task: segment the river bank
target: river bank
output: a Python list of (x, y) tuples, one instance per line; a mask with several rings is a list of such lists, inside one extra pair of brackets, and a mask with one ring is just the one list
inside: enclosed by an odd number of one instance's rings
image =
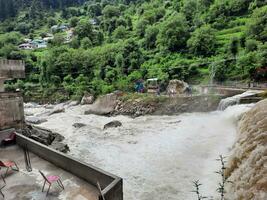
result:
[(263, 100), (255, 105), (252, 109), (243, 115), (238, 124), (236, 139), (235, 143), (230, 154), (226, 174), (229, 180), (232, 181), (232, 184), (228, 185), (227, 190), (229, 199), (243, 200), (241, 199), (252, 200), (256, 199), (259, 200), (266, 200), (267, 198), (267, 128), (267, 100)]

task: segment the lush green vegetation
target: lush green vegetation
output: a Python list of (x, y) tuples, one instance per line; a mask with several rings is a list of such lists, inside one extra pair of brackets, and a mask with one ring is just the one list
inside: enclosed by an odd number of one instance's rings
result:
[[(59, 0), (55, 1), (43, 0), (14, 0), (8, 1), (0, 0), (0, 57), (25, 60), (27, 77), (24, 81), (12, 82), (8, 85), (8, 89), (19, 87), (25, 91), (26, 96), (38, 95), (42, 97), (53, 96), (60, 99), (64, 93), (63, 98), (80, 98), (85, 91), (97, 94), (107, 93), (116, 90), (130, 91), (134, 89), (134, 80), (158, 77), (164, 86), (169, 79), (177, 78), (193, 83), (207, 83), (212, 69), (217, 81), (246, 81), (266, 79), (266, 74), (258, 74), (256, 69), (267, 66), (267, 4), (265, 0), (174, 0), (170, 1), (160, 0), (115, 0), (111, 1), (101, 0)], [(25, 50), (19, 50), (18, 45), (22, 43), (25, 38), (33, 38), (44, 37), (51, 31), (54, 35), (54, 39), (50, 41), (47, 49)], [(72, 29), (74, 34), (71, 42), (65, 42), (66, 33), (59, 30), (50, 30), (53, 25), (67, 25)]]

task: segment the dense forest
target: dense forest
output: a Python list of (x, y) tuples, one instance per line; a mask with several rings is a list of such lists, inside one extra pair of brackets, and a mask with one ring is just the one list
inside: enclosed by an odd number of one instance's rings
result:
[[(170, 1), (162, 0), (89, 0), (0, 0), (0, 57), (11, 59), (21, 59), (25, 60), (27, 77), (24, 81), (11, 82), (7, 83), (7, 89), (21, 88), (27, 97), (37, 95), (44, 97), (52, 96), (60, 100), (67, 98), (79, 98), (86, 92), (97, 94), (104, 94), (115, 90), (130, 91), (134, 90), (134, 82), (139, 79), (158, 78), (163, 87), (171, 79), (181, 79), (193, 84), (208, 84), (212, 76), (216, 82), (226, 82), (237, 81), (242, 82), (267, 80), (267, 0), (174, 0)], [(49, 35), (50, 39), (46, 48), (22, 49), (18, 46), (30, 39), (44, 39)]]

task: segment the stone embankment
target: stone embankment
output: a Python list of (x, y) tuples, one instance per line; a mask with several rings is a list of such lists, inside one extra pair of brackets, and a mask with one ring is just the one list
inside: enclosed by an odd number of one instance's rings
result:
[(228, 199), (239, 200), (267, 200), (267, 99), (256, 104), (251, 110), (244, 114), (239, 122), (238, 129), (238, 133), (237, 137), (236, 142), (232, 150), (232, 155), (229, 159), (226, 174), (233, 183), (228, 185), (227, 191)]
[(99, 98), (90, 108), (90, 109), (85, 111), (85, 114), (108, 115), (106, 116), (115, 115), (126, 115), (136, 117), (149, 114), (160, 115), (173, 115), (182, 113), (187, 112), (207, 112), (216, 110), (219, 103), (223, 96), (217, 95), (203, 95), (189, 96), (191, 95), (175, 96), (171, 97), (167, 96), (158, 96), (150, 94), (146, 95), (138, 94), (129, 94), (123, 95), (109, 94)]

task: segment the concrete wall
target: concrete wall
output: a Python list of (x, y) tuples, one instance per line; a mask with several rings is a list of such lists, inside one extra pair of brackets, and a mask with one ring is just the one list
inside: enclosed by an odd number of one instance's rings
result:
[(2, 130), (10, 128), (17, 128), (21, 126), (21, 125), (24, 121), (24, 114), (23, 103), (23, 99), (20, 94), (21, 93), (0, 93), (0, 130)]
[(208, 112), (216, 110), (217, 110), (220, 100), (224, 97), (220, 95), (199, 95), (197, 96), (190, 96), (178, 97), (180, 96), (170, 98), (165, 101), (159, 105), (155, 112), (151, 114), (160, 115), (175, 115), (187, 112)]
[(235, 95), (240, 94), (246, 91), (246, 89), (238, 88), (225, 87), (215, 86), (197, 86), (193, 88), (196, 89), (199, 93), (204, 94), (217, 94), (222, 95), (226, 97), (234, 96)]
[(4, 79), (0, 78), (0, 92), (4, 92)]
[(20, 134), (17, 134), (17, 144), (22, 147), (26, 146), (30, 151), (44, 159), (65, 170), (71, 173), (95, 186), (98, 181), (101, 186), (106, 200), (123, 200), (123, 183), (122, 179), (116, 176), (102, 170), (86, 163), (80, 161), (72, 157), (52, 149), (35, 141)]
[(0, 77), (9, 78), (7, 79), (20, 78), (25, 78), (25, 63), (23, 61), (17, 60), (10, 60), (0, 59)]

